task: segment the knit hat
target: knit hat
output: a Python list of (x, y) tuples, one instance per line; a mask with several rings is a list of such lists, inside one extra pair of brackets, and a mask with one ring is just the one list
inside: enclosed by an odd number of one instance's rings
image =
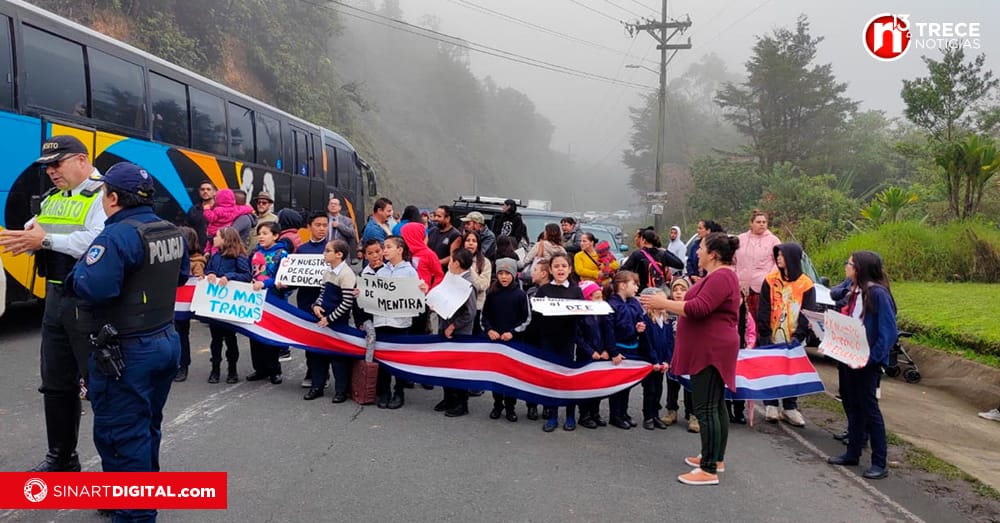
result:
[(580, 282), (579, 286), (586, 300), (590, 300), (595, 292), (602, 292), (601, 286), (596, 283), (588, 280), (584, 280)]
[(496, 261), (496, 270), (498, 273), (502, 271), (507, 272), (513, 275), (517, 275), (517, 263), (514, 259), (510, 258), (501, 258)]
[(605, 240), (600, 242), (596, 245), (596, 251), (600, 254), (604, 254), (610, 251), (610, 245), (608, 241)]
[(690, 289), (691, 284), (689, 280), (685, 277), (678, 277), (673, 280), (670, 285), (670, 289), (673, 290), (674, 287), (679, 285), (683, 286), (686, 290)]

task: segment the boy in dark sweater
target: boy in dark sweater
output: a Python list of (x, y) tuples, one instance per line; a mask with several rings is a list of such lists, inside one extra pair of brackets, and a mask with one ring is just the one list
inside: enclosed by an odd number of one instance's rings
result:
[[(490, 288), (484, 303), (481, 319), (481, 329), (493, 341), (509, 341), (520, 338), (530, 322), (530, 311), (526, 294), (520, 289), (515, 280), (517, 269), (517, 262), (509, 257), (496, 260), (497, 279)], [(505, 409), (507, 421), (514, 422), (518, 420), (515, 409), (516, 398), (493, 391), (494, 405), (489, 417), (497, 420)]]
[[(325, 212), (310, 214), (307, 226), (310, 233), (310, 239), (295, 249), (295, 254), (310, 254), (323, 255), (327, 243), (326, 238), (328, 226), (328, 218)], [(328, 361), (327, 356), (309, 351), (305, 351), (306, 362), (307, 366), (305, 376), (301, 384), (302, 388), (307, 388), (311, 389), (304, 399), (313, 399), (322, 395), (322, 388), (317, 395), (312, 391), (314, 383), (312, 376), (312, 371), (314, 367), (326, 368)], [(296, 290), (296, 305), (301, 310), (311, 313), (313, 305), (320, 294), (321, 287), (294, 287)]]
[[(450, 318), (441, 320), (438, 333), (451, 340), (456, 334), (472, 335), (476, 308), (476, 300), (475, 289), (471, 285), (473, 279), (469, 270), (473, 262), (472, 254), (465, 249), (458, 249), (452, 254), (448, 267), (450, 273), (469, 281), (470, 285), (466, 301)], [(467, 389), (444, 387), (444, 399), (434, 409), (438, 411), (444, 410), (447, 417), (458, 417), (468, 414), (468, 401), (469, 393)]]

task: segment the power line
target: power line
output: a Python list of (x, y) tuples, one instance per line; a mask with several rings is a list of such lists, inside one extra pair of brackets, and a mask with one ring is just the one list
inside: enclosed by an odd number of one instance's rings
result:
[(605, 0), (603, 1), (631, 15), (636, 17), (643, 18), (643, 15), (641, 15), (610, 0)]
[(570, 2), (586, 9), (610, 20), (624, 24), (624, 21), (618, 18), (616, 18), (601, 11), (587, 5), (577, 0), (569, 0)]
[(655, 14), (660, 14), (654, 8), (636, 0), (630, 0), (631, 2), (644, 8), (654, 13)]
[[(306, 0), (299, 0), (305, 3), (315, 6), (334, 10), (342, 14), (380, 25), (389, 28), (458, 47), (518, 63), (581, 78), (646, 89), (655, 89), (652, 86), (621, 80), (590, 72), (532, 58), (496, 48), (473, 42), (451, 35), (419, 26), (347, 4), (336, 0), (327, 0), (331, 3), (359, 12), (355, 13), (333, 9), (330, 4), (321, 4)], [(382, 20), (390, 22), (398, 25), (393, 25)]]
[(530, 28), (570, 41), (580, 43), (611, 52), (620, 55), (624, 54), (627, 57), (652, 63), (656, 63), (655, 61), (640, 57), (631, 56), (625, 51), (568, 34), (504, 13), (491, 9), (468, 0), (448, 0), (448, 1), (507, 21)]

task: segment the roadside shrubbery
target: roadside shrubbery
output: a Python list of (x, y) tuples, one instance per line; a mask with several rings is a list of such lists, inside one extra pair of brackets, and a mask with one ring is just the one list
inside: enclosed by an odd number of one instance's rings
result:
[(830, 278), (832, 282), (839, 281), (843, 275), (843, 264), (854, 250), (871, 250), (883, 255), (888, 273), (893, 280), (935, 282), (966, 281), (988, 283), (1000, 283), (1000, 232), (995, 225), (972, 221), (954, 222), (939, 226), (930, 226), (923, 223), (910, 221), (886, 224), (874, 231), (859, 233), (841, 241), (831, 243), (821, 250), (810, 253), (819, 274)]

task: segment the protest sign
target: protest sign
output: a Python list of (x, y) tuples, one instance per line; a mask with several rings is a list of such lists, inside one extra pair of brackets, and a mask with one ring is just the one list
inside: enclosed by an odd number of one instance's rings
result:
[(191, 304), (191, 309), (196, 315), (242, 323), (253, 324), (261, 319), (266, 294), (265, 290), (254, 291), (250, 283), (230, 281), (224, 286), (217, 283), (211, 283), (206, 279), (201, 279), (196, 285)]
[(329, 265), (325, 262), (323, 254), (289, 254), (281, 260), (275, 279), (276, 283), (280, 283), (287, 286), (304, 287), (321, 287), (325, 272), (329, 269)]
[(359, 289), (357, 300), (359, 306), (368, 313), (388, 317), (413, 317), (421, 314), (424, 310), (425, 295), (419, 288), (420, 282), (419, 278), (384, 278), (371, 275), (362, 275), (358, 281)]
[(852, 368), (860, 368), (867, 365), (870, 351), (864, 326), (861, 320), (828, 309), (824, 316), (823, 326), (824, 330), (823, 339), (818, 348), (820, 353), (824, 355), (846, 364)]
[(459, 308), (465, 303), (469, 296), (471, 287), (471, 283), (460, 276), (448, 272), (440, 284), (439, 284), (427, 294), (427, 305), (441, 318), (446, 320), (451, 318)]
[(533, 310), (545, 316), (564, 316), (587, 315), (602, 315), (611, 314), (613, 311), (611, 307), (607, 302), (601, 301), (593, 301), (566, 299), (538, 298), (531, 298), (531, 305)]
[(825, 314), (804, 309), (799, 312), (802, 314), (808, 319), (810, 327), (812, 330), (814, 335), (821, 339), (825, 331), (824, 322)]

